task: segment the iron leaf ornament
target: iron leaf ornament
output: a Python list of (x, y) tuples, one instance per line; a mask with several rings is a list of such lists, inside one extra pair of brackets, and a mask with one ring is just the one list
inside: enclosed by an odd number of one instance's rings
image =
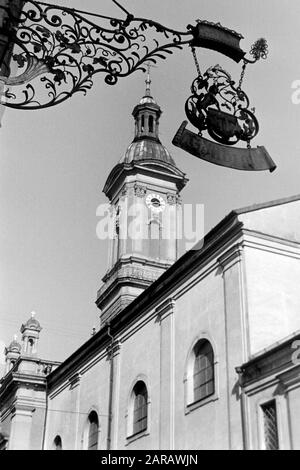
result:
[[(10, 0), (7, 6), (1, 6), (7, 17), (5, 32), (14, 49), (11, 60), (11, 73), (0, 77), (4, 90), (0, 103), (11, 108), (32, 110), (49, 107), (63, 102), (78, 92), (86, 94), (93, 84), (93, 78), (97, 75), (102, 74), (106, 83), (110, 85), (116, 84), (120, 78), (126, 77), (138, 70), (146, 71), (146, 63), (165, 59), (176, 50), (182, 49), (185, 45), (206, 48), (217, 51), (237, 62), (245, 59), (245, 52), (239, 47), (242, 35), (219, 24), (197, 19), (195, 26), (188, 25), (186, 31), (175, 31), (152, 20), (134, 17), (115, 0), (112, 1), (126, 14), (125, 19), (114, 18), (31, 0)], [(256, 46), (256, 52), (252, 54), (252, 63), (263, 56)], [(20, 14), (16, 15), (14, 10), (9, 7), (17, 3)], [(97, 18), (97, 22), (91, 20), (93, 16)]]

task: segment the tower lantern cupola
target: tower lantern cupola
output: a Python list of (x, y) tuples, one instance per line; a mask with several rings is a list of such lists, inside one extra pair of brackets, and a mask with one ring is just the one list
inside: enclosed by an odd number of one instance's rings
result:
[(19, 358), (21, 354), (21, 350), (22, 348), (20, 344), (17, 340), (17, 335), (15, 335), (13, 340), (7, 348), (5, 348), (4, 355), (5, 353), (6, 369), (6, 373), (8, 373), (13, 367), (16, 362)]
[(136, 105), (132, 113), (135, 120), (135, 137), (134, 141), (140, 140), (146, 138), (154, 139), (159, 142), (159, 119), (162, 113), (160, 106), (156, 103), (151, 94), (151, 87), (150, 70), (150, 65), (148, 65), (148, 70), (146, 82), (146, 87), (145, 94), (140, 101), (138, 105)]
[(31, 312), (31, 316), (27, 322), (22, 325), (20, 330), (22, 334), (23, 352), (24, 355), (36, 355), (39, 337), (39, 334), (42, 329), (39, 322), (35, 319), (35, 312)]

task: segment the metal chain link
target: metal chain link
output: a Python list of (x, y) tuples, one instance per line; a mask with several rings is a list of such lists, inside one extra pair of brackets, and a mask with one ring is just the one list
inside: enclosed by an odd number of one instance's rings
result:
[(196, 51), (195, 47), (191, 47), (191, 49), (195, 63), (198, 75), (198, 77), (203, 78), (203, 76), (201, 72), (199, 63), (197, 58)]
[(239, 90), (241, 90), (242, 85), (244, 78), (247, 64), (245, 60), (243, 63), (243, 65), (242, 70), (239, 82), (238, 89)]

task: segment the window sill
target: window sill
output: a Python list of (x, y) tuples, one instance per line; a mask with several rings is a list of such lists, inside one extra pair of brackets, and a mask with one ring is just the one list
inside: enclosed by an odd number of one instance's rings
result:
[(125, 446), (127, 446), (136, 441), (137, 440), (149, 435), (150, 434), (148, 429), (139, 432), (128, 437), (127, 437)]
[(201, 407), (202, 407), (212, 402), (218, 401), (219, 399), (219, 398), (216, 393), (205, 398), (192, 403), (185, 406), (185, 415), (186, 415)]

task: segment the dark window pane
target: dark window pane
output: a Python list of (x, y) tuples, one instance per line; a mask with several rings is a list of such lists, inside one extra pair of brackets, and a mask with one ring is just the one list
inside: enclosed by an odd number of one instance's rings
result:
[(153, 116), (149, 116), (149, 132), (152, 133), (153, 133)]
[(58, 435), (57, 435), (54, 440), (55, 451), (56, 450), (62, 450), (62, 441), (60, 436)]
[(98, 434), (99, 426), (98, 417), (96, 412), (91, 412), (89, 416), (89, 427), (88, 446), (88, 450), (97, 450), (98, 446)]
[(214, 356), (211, 344), (207, 340), (203, 340), (198, 342), (194, 349), (195, 358), (194, 363), (193, 381), (194, 395), (194, 401), (197, 401), (206, 398), (214, 393)]
[(133, 435), (144, 430), (147, 428), (147, 402), (148, 398), (146, 386), (143, 382), (138, 382), (134, 388), (134, 399), (133, 422)]
[(262, 407), (264, 423), (264, 429), (265, 445), (267, 450), (279, 450), (278, 428), (277, 423), (277, 419), (276, 404), (275, 400), (263, 406)]

